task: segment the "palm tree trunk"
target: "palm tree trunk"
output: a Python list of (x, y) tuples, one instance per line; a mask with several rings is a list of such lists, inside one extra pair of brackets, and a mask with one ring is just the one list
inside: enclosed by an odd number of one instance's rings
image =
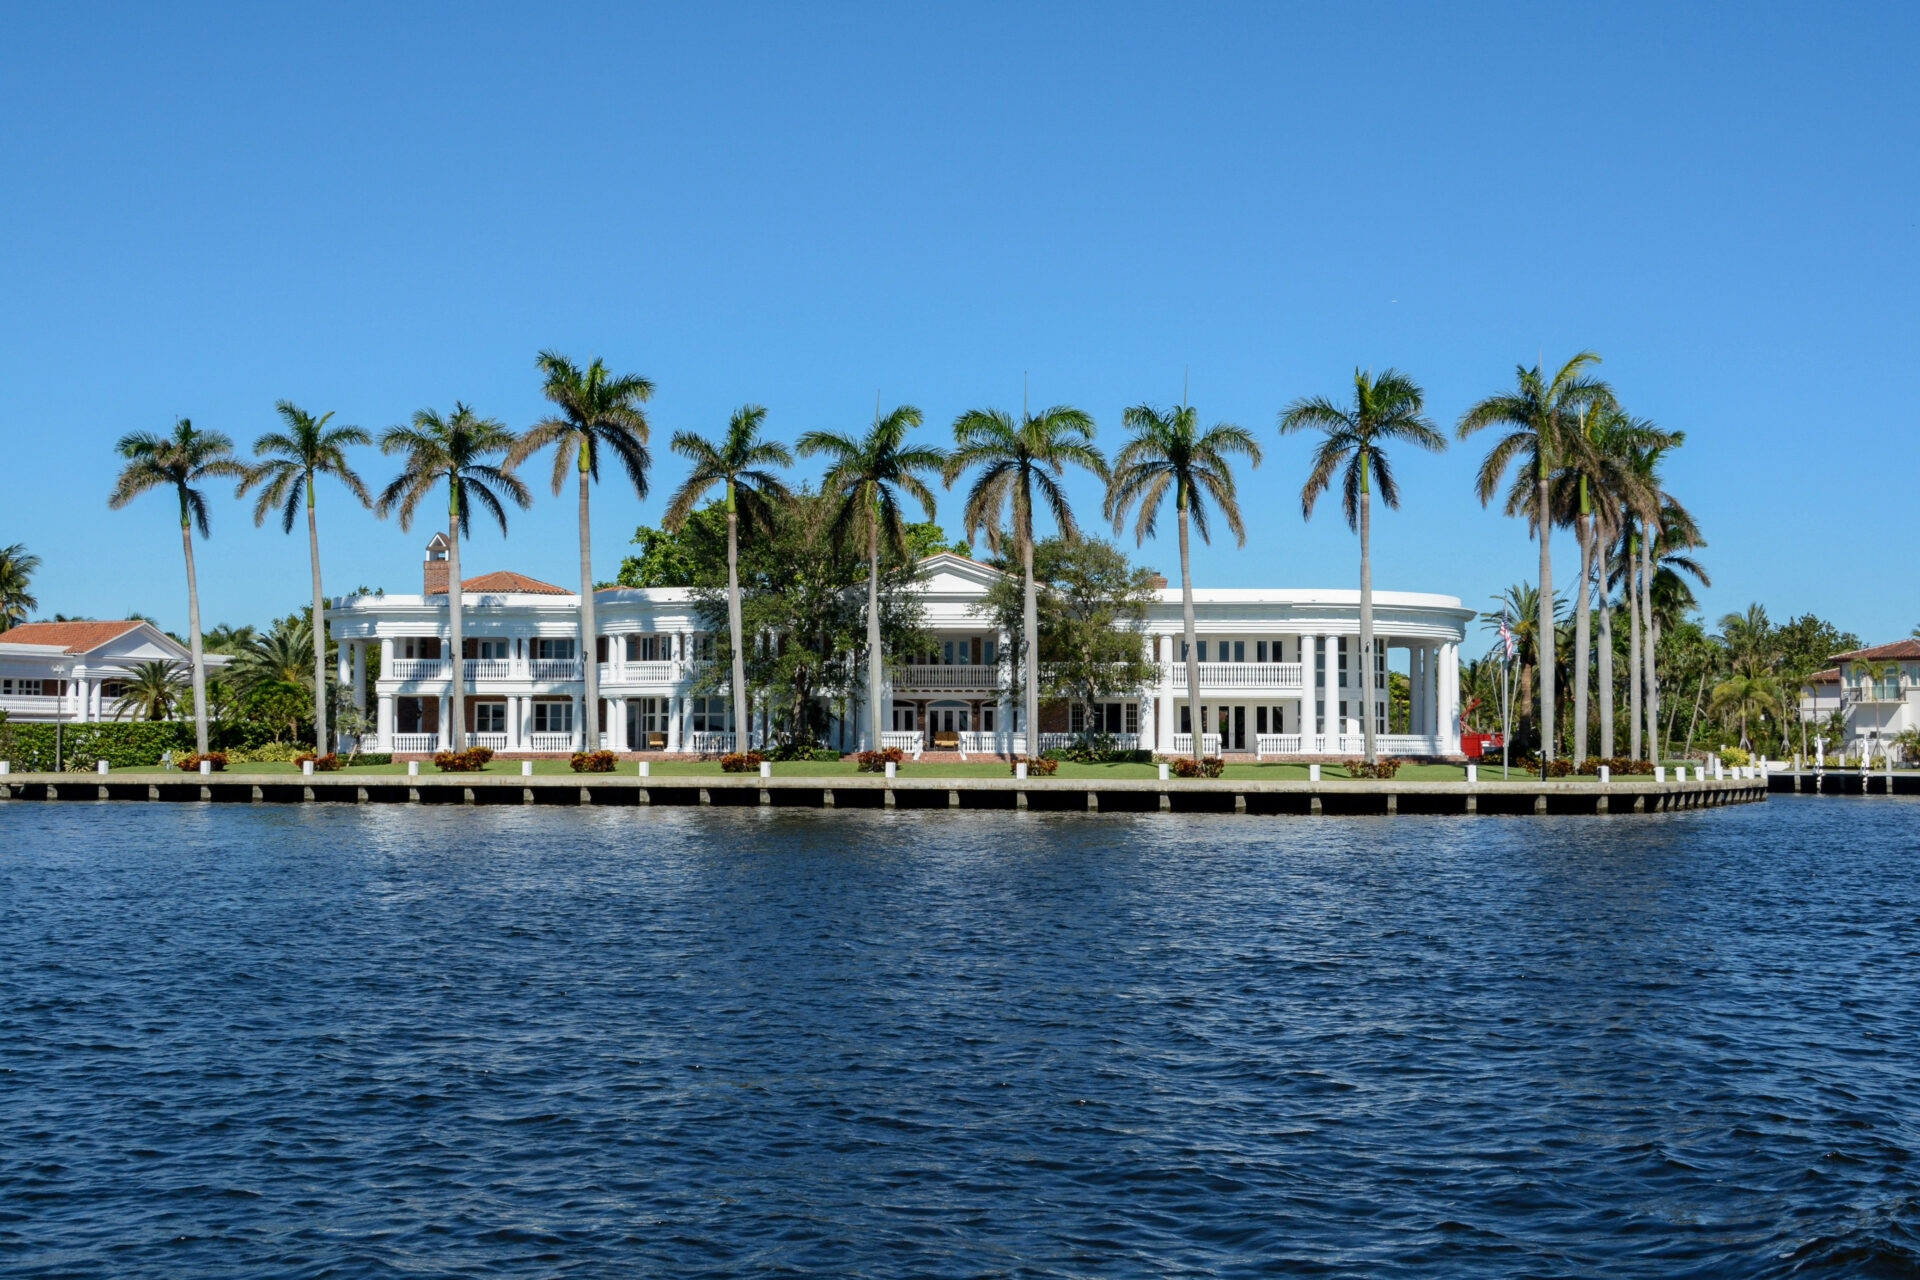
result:
[(1703, 668), (1690, 721), (1684, 754), (1690, 753), (1691, 745), (1696, 733), (1698, 720), (1704, 695), (1704, 683), (1707, 671)]
[(1615, 708), (1616, 690), (1614, 682), (1611, 583), (1609, 579), (1608, 550), (1611, 538), (1602, 543), (1597, 521), (1591, 535), (1598, 577), (1599, 627), (1598, 646), (1599, 723), (1600, 757), (1611, 760), (1615, 754)]
[(1182, 584), (1183, 617), (1191, 745), (1191, 756), (1197, 762), (1203, 758), (1203, 725), (1199, 700), (1200, 679), (1190, 567), (1189, 519), (1187, 490), (1184, 482), (1180, 482), (1177, 497), (1178, 536)]
[(1658, 635), (1651, 604), (1651, 585), (1653, 573), (1652, 548), (1653, 532), (1650, 528), (1641, 543), (1642, 570), (1641, 575), (1641, 591), (1645, 614), (1643, 622), (1644, 638), (1643, 652), (1645, 667), (1646, 692), (1645, 697), (1649, 758), (1657, 762), (1660, 754), (1658, 711), (1659, 693), (1657, 678), (1656, 650)]
[(1541, 755), (1543, 763), (1553, 757), (1555, 742), (1555, 665), (1557, 657), (1557, 639), (1554, 624), (1553, 594), (1550, 549), (1550, 516), (1549, 477), (1544, 465), (1538, 478), (1537, 497), (1540, 572), (1538, 632), (1536, 641), (1540, 688)]
[(1571, 758), (1576, 767), (1586, 758), (1588, 739), (1588, 710), (1590, 663), (1590, 585), (1592, 556), (1588, 515), (1583, 512), (1576, 516), (1576, 532), (1580, 554), (1580, 579), (1576, 595), (1574, 697), (1574, 727)]
[(326, 659), (326, 630), (322, 581), (317, 535), (317, 518), (314, 509), (314, 484), (310, 473), (306, 479), (307, 493), (306, 498), (313, 597), (313, 636), (315, 673), (315, 730), (316, 754), (325, 755), (328, 751)]
[(1360, 621), (1361, 701), (1363, 756), (1368, 765), (1376, 762), (1374, 676), (1375, 672), (1370, 553), (1370, 499), (1367, 460), (1363, 453), (1361, 460), (1359, 531), (1361, 547), (1360, 580)]
[(1029, 736), (1029, 759), (1037, 758), (1038, 693), (1037, 624), (1037, 598), (1033, 564), (1033, 541), (1030, 527), (1021, 534), (1024, 578), (1023, 625), (1023, 644), (1026, 662), (1025, 715)]
[(1626, 538), (1628, 577), (1625, 587), (1626, 602), (1629, 606), (1630, 631), (1629, 668), (1629, 723), (1630, 755), (1636, 759), (1644, 758), (1643, 742), (1642, 695), (1643, 688), (1641, 655), (1642, 641), (1641, 616), (1639, 602), (1639, 576), (1638, 535), (1630, 531)]
[[(872, 749), (878, 752), (883, 746), (883, 710), (881, 703), (883, 694), (878, 591), (878, 532), (879, 512), (870, 512), (869, 529), (869, 573), (867, 623), (869, 700), (871, 709)], [(1034, 732), (1030, 724), (1029, 735)]]
[(460, 525), (459, 492), (456, 484), (450, 480), (451, 489), (449, 522), (448, 583), (450, 651), (450, 686), (449, 723), (442, 726), (442, 738), (447, 751), (461, 751), (464, 746), (464, 664), (463, 619), (464, 604), (460, 564)]
[[(582, 442), (578, 472), (578, 512), (581, 595), (580, 613), (584, 716), (583, 750), (591, 752), (599, 749), (599, 723), (600, 717), (597, 660), (597, 629), (595, 611), (594, 584), (592, 580), (589, 507), (590, 477), (587, 444)], [(740, 699), (740, 691), (736, 689), (736, 700)]]
[(732, 655), (731, 674), (736, 739), (735, 752), (746, 752), (749, 748), (751, 732), (750, 717), (746, 696), (742, 608), (738, 580), (737, 512), (733, 484), (730, 478), (727, 483), (728, 571), (728, 613)]
[(197, 754), (204, 755), (209, 751), (205, 665), (190, 521), (183, 501), (182, 529), (189, 600), (189, 636), (192, 686)]

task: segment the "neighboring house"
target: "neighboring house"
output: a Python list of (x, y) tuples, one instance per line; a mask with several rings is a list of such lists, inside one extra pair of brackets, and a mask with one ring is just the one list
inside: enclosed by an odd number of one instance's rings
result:
[(1901, 732), (1920, 727), (1920, 639), (1909, 639), (1835, 655), (1835, 667), (1814, 677), (1801, 701), (1802, 715), (1822, 725), (1836, 708), (1845, 716), (1846, 736), (1844, 743), (1827, 743), (1829, 755), (1880, 755)]
[[(1197, 589), (1195, 603), (1202, 695), (1198, 718), (1206, 750), (1245, 755), (1353, 755), (1360, 751), (1357, 590)], [(500, 573), (464, 580), (465, 729), (474, 743), (517, 754), (567, 753), (586, 745), (576, 593), (515, 574)], [(688, 589), (611, 589), (597, 593), (599, 689), (594, 741), (615, 751), (711, 754), (735, 749), (728, 699), (693, 691), (717, 648)], [(933, 656), (892, 665), (880, 697), (887, 709), (885, 745), (996, 754), (1026, 751), (1025, 731), (1006, 689), (1006, 639), (978, 609), (998, 570), (944, 552), (919, 562), (926, 624), (938, 646)], [(327, 611), (330, 634), (339, 644), (340, 675), (360, 709), (375, 706), (376, 741), (367, 748), (412, 754), (438, 750), (451, 715), (445, 549), (437, 542), (428, 548), (422, 594), (340, 597)], [(1379, 740), (1384, 754), (1453, 756), (1459, 753), (1457, 652), (1474, 613), (1451, 596), (1375, 592), (1380, 732), (1385, 730), (1387, 650), (1405, 650), (1412, 673), (1412, 732)], [(1084, 725), (1081, 707), (1056, 729), (1098, 729), (1127, 744), (1169, 753), (1189, 750), (1194, 716), (1187, 706), (1180, 591), (1161, 589), (1141, 636), (1159, 675), (1149, 686), (1099, 704), (1097, 725)], [(848, 750), (866, 747), (868, 715), (857, 705), (832, 718), (830, 744)], [(1069, 741), (1042, 717), (1041, 748)], [(369, 690), (367, 649), (378, 645), (378, 679)]]
[[(149, 623), (140, 620), (27, 622), (0, 633), (0, 708), (15, 722), (85, 722), (117, 719), (122, 682), (135, 666), (155, 660), (177, 662), (183, 684), (188, 678), (190, 655), (188, 649)], [(206, 655), (209, 672), (232, 660), (226, 655)]]

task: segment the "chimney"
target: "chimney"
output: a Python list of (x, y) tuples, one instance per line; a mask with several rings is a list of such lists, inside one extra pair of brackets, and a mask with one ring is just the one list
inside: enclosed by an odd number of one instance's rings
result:
[[(1154, 576), (1155, 585), (1159, 589), (1164, 590), (1169, 587), (1169, 580), (1164, 574), (1160, 574), (1156, 572)], [(443, 585), (442, 590), (445, 589)]]
[(448, 541), (444, 533), (437, 533), (427, 547), (423, 570), (423, 595), (447, 594), (449, 590), (448, 569)]

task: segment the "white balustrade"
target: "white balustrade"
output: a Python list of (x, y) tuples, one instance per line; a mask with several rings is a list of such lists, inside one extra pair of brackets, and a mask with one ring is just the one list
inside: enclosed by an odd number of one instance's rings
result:
[(509, 659), (464, 659), (465, 677), (468, 681), (482, 680), (506, 680), (513, 677), (513, 662)]
[(391, 670), (385, 673), (389, 678), (397, 680), (444, 680), (451, 677), (450, 662), (444, 659), (401, 659), (391, 660)]
[(997, 754), (1002, 750), (1003, 736), (995, 731), (960, 731), (959, 736), (959, 750), (963, 755), (984, 754)]
[(529, 750), (542, 753), (571, 753), (574, 749), (574, 735), (569, 732), (532, 732), (527, 735)]
[(528, 664), (530, 678), (536, 681), (579, 681), (583, 679), (581, 664), (575, 659), (529, 659)]
[(1271, 755), (1299, 754), (1302, 750), (1302, 734), (1258, 734), (1255, 739), (1256, 755), (1262, 758)]
[(468, 735), (468, 745), (478, 747), (484, 747), (496, 751), (504, 751), (507, 747), (508, 735), (504, 733), (473, 733)]
[(1383, 755), (1436, 755), (1440, 753), (1439, 740), (1435, 737), (1424, 735), (1398, 734), (1377, 734), (1375, 738), (1376, 753)]
[(393, 751), (401, 753), (422, 753), (433, 752), (438, 749), (438, 733), (395, 733), (393, 737)]
[[(1199, 668), (1201, 689), (1299, 689), (1302, 684), (1302, 663), (1218, 662), (1201, 662)], [(1171, 663), (1171, 681), (1176, 691), (1187, 686), (1187, 663)]]
[(903, 668), (896, 681), (896, 688), (918, 690), (997, 690), (1000, 686), (1000, 668), (996, 665), (968, 665), (912, 664)]
[[(1173, 755), (1190, 755), (1192, 751), (1192, 733), (1175, 733), (1173, 737)], [(1202, 735), (1202, 755), (1215, 756), (1220, 755), (1221, 739), (1218, 733), (1207, 733)]]
[(637, 661), (626, 663), (618, 679), (620, 683), (628, 685), (670, 685), (676, 683), (675, 664), (668, 661)]
[(1125, 750), (1138, 750), (1141, 735), (1124, 733), (1101, 735), (1086, 735), (1071, 733), (1041, 733), (1040, 740), (1042, 752), (1059, 749), (1068, 749), (1102, 739), (1114, 749)]
[(922, 752), (924, 738), (920, 731), (892, 731), (881, 733), (881, 749), (898, 749), (916, 756)]
[(732, 731), (695, 731), (689, 734), (687, 749), (697, 754), (704, 755), (727, 754), (734, 752), (736, 737)]

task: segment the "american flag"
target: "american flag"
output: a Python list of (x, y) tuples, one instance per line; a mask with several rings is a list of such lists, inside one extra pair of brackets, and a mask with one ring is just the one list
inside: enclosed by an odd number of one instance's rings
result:
[(1513, 632), (1510, 626), (1507, 614), (1503, 611), (1498, 634), (1504, 647), (1506, 657), (1510, 662), (1517, 656), (1517, 643)]

